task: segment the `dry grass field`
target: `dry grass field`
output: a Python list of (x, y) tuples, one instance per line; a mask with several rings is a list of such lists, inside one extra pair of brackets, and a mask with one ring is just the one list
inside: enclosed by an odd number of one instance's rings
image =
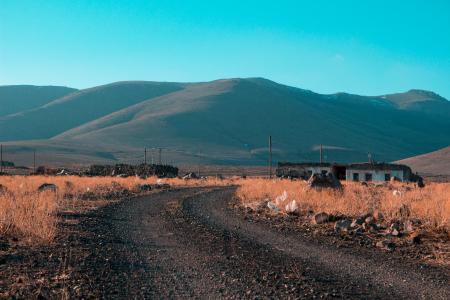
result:
[[(450, 183), (430, 183), (424, 189), (416, 188), (411, 184), (398, 183), (385, 185), (386, 184), (364, 186), (358, 183), (348, 182), (343, 183), (344, 187), (342, 191), (330, 190), (316, 190), (307, 188), (307, 183), (303, 181), (252, 179), (240, 182), (237, 195), (245, 206), (255, 208), (264, 201), (273, 201), (279, 208), (282, 214), (286, 212), (286, 206), (294, 201), (299, 211), (306, 211), (323, 212), (354, 217), (373, 212), (381, 212), (387, 220), (398, 218), (399, 208), (407, 207), (410, 217), (419, 219), (429, 227), (450, 229)], [(287, 198), (275, 200), (286, 191)]]
[[(233, 183), (234, 179), (224, 180), (212, 178), (204, 180), (163, 179), (158, 181), (156, 177), (142, 179), (135, 177), (122, 178), (100, 177), (85, 177), (69, 176), (59, 177), (37, 176), (1, 176), (0, 181), (0, 235), (7, 235), (17, 237), (31, 243), (43, 243), (51, 241), (57, 232), (57, 213), (62, 211), (95, 208), (108, 203), (112, 200), (137, 195), (141, 193), (139, 186), (146, 184), (154, 185), (158, 183), (167, 183), (174, 186), (224, 185)], [(45, 183), (51, 183), (57, 186), (57, 192), (49, 190), (38, 193), (38, 187)]]
[[(0, 180), (1, 189), (0, 194), (0, 234), (18, 237), (31, 243), (51, 241), (57, 232), (58, 212), (100, 206), (115, 200), (140, 194), (139, 185), (165, 183), (174, 186), (211, 186), (238, 185), (237, 196), (243, 205), (254, 208), (266, 201), (273, 201), (280, 209), (280, 213), (286, 213), (286, 205), (294, 203), (299, 211), (310, 211), (351, 216), (359, 216), (369, 212), (381, 212), (387, 220), (395, 219), (401, 206), (408, 207), (411, 218), (417, 218), (429, 227), (450, 230), (450, 183), (432, 183), (421, 189), (400, 183), (393, 185), (374, 185), (364, 186), (354, 183), (344, 183), (343, 191), (324, 190), (320, 191), (307, 189), (307, 185), (304, 181), (273, 180), (253, 178), (243, 179), (236, 177), (231, 177), (224, 180), (212, 177), (201, 180), (165, 179), (159, 180), (155, 177), (142, 179), (136, 177), (122, 178), (65, 176), (65, 177), (27, 176), (2, 176)], [(57, 192), (50, 191), (38, 192), (38, 187), (44, 183), (51, 183), (57, 186)], [(275, 199), (286, 191), (285, 199)]]

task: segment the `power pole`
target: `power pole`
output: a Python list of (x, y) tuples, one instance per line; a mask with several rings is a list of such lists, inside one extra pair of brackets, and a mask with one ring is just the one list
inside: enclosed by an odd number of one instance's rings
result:
[(162, 165), (162, 148), (159, 148), (159, 165)]
[(321, 143), (320, 148), (320, 162), (322, 165), (323, 161), (323, 146)]
[(34, 149), (33, 152), (33, 173), (36, 173), (36, 149)]
[(147, 163), (147, 150), (148, 149), (144, 148), (144, 162), (145, 166)]
[(269, 177), (271, 180), (272, 176), (272, 136), (269, 136)]
[(0, 144), (0, 173), (3, 173), (3, 146), (4, 145)]

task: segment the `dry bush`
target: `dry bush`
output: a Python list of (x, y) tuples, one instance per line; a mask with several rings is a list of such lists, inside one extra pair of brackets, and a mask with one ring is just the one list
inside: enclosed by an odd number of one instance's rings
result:
[[(326, 212), (332, 214), (341, 214), (349, 216), (357, 216), (376, 211), (383, 213), (388, 220), (398, 217), (399, 208), (403, 205), (408, 207), (412, 218), (418, 218), (431, 227), (442, 227), (450, 229), (450, 183), (432, 183), (421, 189), (408, 185), (400, 183), (385, 185), (374, 185), (364, 186), (358, 183), (346, 182), (342, 191), (330, 190), (320, 190), (308, 189), (306, 183), (302, 181), (256, 179), (240, 180), (240, 186), (237, 191), (237, 195), (244, 205), (255, 208), (264, 201), (273, 201), (286, 190), (288, 198), (277, 205), (283, 213), (287, 204), (294, 200), (301, 211)], [(393, 190), (400, 191), (394, 195)]]

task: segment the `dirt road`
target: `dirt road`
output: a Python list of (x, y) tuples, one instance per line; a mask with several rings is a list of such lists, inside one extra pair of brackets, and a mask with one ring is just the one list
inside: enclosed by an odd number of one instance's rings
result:
[[(64, 245), (65, 266), (61, 272), (61, 259), (55, 261), (53, 268), (66, 277), (58, 285), (68, 297), (149, 298), (311, 298), (418, 299), (450, 299), (449, 273), (439, 269), (426, 267), (415, 262), (407, 262), (376, 250), (341, 248), (322, 242), (314, 241), (290, 231), (281, 232), (263, 224), (250, 222), (229, 205), (233, 202), (234, 187), (221, 188), (195, 188), (166, 191), (149, 196), (129, 200), (106, 207), (88, 216), (81, 217), (78, 225), (71, 227), (69, 237), (59, 243)], [(43, 284), (39, 290), (34, 289), (19, 291), (19, 295), (26, 296), (30, 294), (53, 298), (52, 290), (57, 286)], [(56, 245), (52, 253), (62, 247)], [(39, 254), (44, 257), (49, 254)]]

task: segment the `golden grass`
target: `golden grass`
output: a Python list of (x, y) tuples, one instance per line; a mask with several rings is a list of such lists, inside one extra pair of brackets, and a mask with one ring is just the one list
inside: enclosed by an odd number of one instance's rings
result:
[[(223, 180), (212, 177), (200, 180), (166, 179), (159, 180), (155, 177), (144, 179), (133, 177), (123, 178), (101, 177), (87, 177), (65, 176), (61, 177), (39, 176), (1, 176), (0, 183), (8, 189), (8, 193), (0, 193), (0, 235), (8, 235), (20, 237), (31, 242), (47, 242), (52, 240), (57, 233), (58, 211), (65, 210), (69, 208), (76, 209), (78, 205), (91, 205), (95, 207), (110, 201), (107, 197), (111, 192), (127, 190), (137, 194), (136, 186), (140, 184), (155, 184), (159, 181), (176, 187), (193, 186), (215, 186), (238, 185), (237, 196), (245, 206), (255, 207), (259, 205), (265, 200), (275, 201), (276, 197), (286, 191), (288, 195), (287, 199), (278, 204), (283, 213), (287, 204), (295, 200), (300, 211), (326, 212), (333, 214), (342, 214), (350, 216), (356, 216), (375, 211), (381, 211), (387, 219), (395, 219), (399, 208), (402, 204), (407, 205), (411, 211), (411, 217), (420, 219), (428, 225), (434, 227), (450, 228), (450, 183), (432, 183), (421, 189), (410, 188), (409, 192), (403, 183), (387, 187), (364, 186), (354, 183), (344, 183), (344, 188), (342, 192), (326, 190), (319, 191), (306, 189), (306, 183), (302, 181), (274, 180), (252, 178), (244, 179), (237, 177), (231, 177)], [(58, 186), (57, 194), (50, 191), (38, 193), (37, 188), (44, 183), (52, 183)], [(401, 196), (392, 195), (395, 189), (401, 191)], [(88, 202), (85, 195), (89, 195)]]
[[(154, 184), (158, 182), (167, 183), (173, 186), (225, 185), (231, 183), (235, 179), (222, 180), (211, 177), (205, 180), (161, 179), (154, 177), (143, 179), (136, 177), (121, 178), (105, 177), (88, 177), (66, 176), (59, 177), (45, 176), (0, 176), (0, 184), (8, 189), (6, 193), (0, 193), (0, 235), (7, 235), (19, 237), (30, 242), (50, 242), (56, 234), (58, 221), (57, 212), (63, 210), (75, 210), (88, 207), (95, 208), (110, 202), (106, 197), (115, 191), (127, 190), (135, 193), (139, 193), (136, 187), (140, 184)], [(57, 192), (47, 191), (39, 193), (36, 189), (44, 183), (52, 183), (58, 187)]]
[[(308, 189), (306, 183), (302, 181), (255, 179), (249, 179), (241, 182), (237, 194), (244, 205), (254, 208), (268, 200), (275, 202), (276, 197), (287, 191), (287, 199), (277, 204), (281, 211), (285, 213), (285, 206), (295, 200), (300, 211), (326, 212), (332, 214), (341, 214), (349, 216), (360, 216), (369, 212), (381, 212), (387, 220), (398, 218), (399, 208), (404, 204), (410, 209), (411, 217), (419, 219), (427, 225), (433, 227), (443, 227), (450, 230), (450, 183), (430, 183), (424, 189), (415, 188), (412, 184), (408, 185), (400, 183), (385, 185), (375, 185), (363, 186), (359, 183), (347, 182), (343, 183), (344, 187), (342, 191)], [(393, 190), (397, 190), (401, 193), (394, 195)]]

